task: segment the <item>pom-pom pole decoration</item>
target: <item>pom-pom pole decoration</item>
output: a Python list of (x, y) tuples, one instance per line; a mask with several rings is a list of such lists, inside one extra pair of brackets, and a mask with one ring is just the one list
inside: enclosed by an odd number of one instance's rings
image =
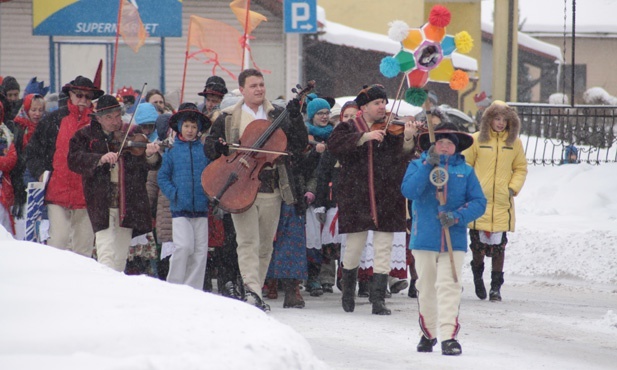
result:
[(422, 106), (428, 95), (426, 91), (421, 88), (417, 88), (413, 87), (415, 88), (410, 88), (406, 90), (405, 95), (405, 101), (410, 104), (416, 106)]
[(405, 22), (398, 20), (389, 23), (390, 28), (388, 34), (389, 38), (397, 42), (402, 42), (408, 35), (410, 28)]
[(449, 83), (450, 87), (454, 90), (461, 90), (465, 88), (468, 84), (469, 82), (469, 76), (464, 71), (460, 70), (456, 70), (452, 75), (452, 76)]
[(396, 58), (391, 56), (386, 56), (381, 60), (380, 67), (380, 71), (384, 76), (388, 78), (392, 78), (398, 75), (401, 71), (401, 66)]
[(438, 27), (446, 27), (450, 23), (451, 19), (451, 12), (445, 6), (439, 5), (434, 5), (429, 14), (429, 24)]
[[(445, 27), (450, 24), (452, 14), (445, 6), (436, 5), (431, 8), (428, 19), (428, 23), (419, 28), (410, 28), (404, 21), (394, 21), (390, 23), (388, 35), (392, 40), (401, 43), (401, 50), (392, 57), (383, 58), (380, 65), (380, 71), (385, 77), (392, 78), (402, 72), (406, 75), (407, 84), (410, 88), (405, 92), (405, 100), (411, 104), (421, 106), (426, 98), (426, 94), (422, 88), (429, 80), (439, 82), (449, 83), (450, 87), (455, 90), (465, 89), (469, 81), (469, 76), (463, 70), (454, 70), (451, 58), (453, 52), (468, 53), (473, 47), (473, 40), (467, 31), (462, 31), (453, 36), (447, 35)], [(398, 63), (398, 67), (394, 63)]]

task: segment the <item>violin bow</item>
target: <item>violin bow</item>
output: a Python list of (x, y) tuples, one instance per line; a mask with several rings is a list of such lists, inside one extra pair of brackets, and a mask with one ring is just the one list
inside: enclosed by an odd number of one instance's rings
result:
[[(405, 81), (405, 74), (403, 74), (403, 78), (402, 78), (398, 88), (395, 100), (392, 106), (394, 108), (398, 101), (398, 106), (396, 109), (396, 113), (398, 113), (398, 109), (400, 108), (401, 98), (401, 93), (403, 85)], [(387, 119), (385, 128), (386, 132), (393, 119), (394, 115), (394, 109), (393, 109)]]
[(139, 109), (139, 106), (143, 92), (147, 86), (147, 82), (145, 82), (138, 96), (138, 99), (136, 99), (136, 108), (134, 113), (132, 114), (130, 119), (128, 123), (128, 127), (123, 140), (120, 147), (119, 148), (118, 153), (119, 155), (122, 151), (128, 137), (130, 127), (132, 123), (133, 119), (136, 114), (138, 109)]

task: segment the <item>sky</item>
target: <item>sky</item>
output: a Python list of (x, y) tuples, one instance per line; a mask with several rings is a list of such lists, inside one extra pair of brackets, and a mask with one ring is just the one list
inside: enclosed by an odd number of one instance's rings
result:
[[(564, 26), (564, 4), (565, 6), (565, 20), (567, 33), (571, 31), (572, 17), (572, 0), (558, 0), (518, 0), (519, 8), (519, 23), (524, 23), (521, 31), (529, 33), (544, 32), (562, 34)], [(614, 16), (617, 12), (617, 1), (611, 0), (576, 0), (576, 33), (589, 33), (600, 32), (617, 33), (617, 24), (614, 20)], [(494, 6), (494, 0), (482, 0), (482, 21), (492, 23), (492, 17)]]
[[(506, 260), (506, 283), (502, 289), (504, 300), (500, 306), (473, 298), (470, 270), (464, 269), (463, 328), (460, 335), (465, 352), (455, 361), (436, 354), (421, 356), (414, 351), (418, 336), (416, 307), (404, 291), (390, 300), (393, 316), (377, 318), (370, 314), (370, 305), (359, 302), (354, 314), (344, 313), (340, 307), (340, 291), (319, 298), (307, 297), (307, 308), (300, 310), (282, 308), (282, 299), (269, 302), (274, 309), (269, 315), (241, 302), (142, 276), (125, 276), (83, 257), (46, 246), (10, 240), (8, 235), (0, 229), (0, 369), (44, 369), (48, 370), (149, 369), (369, 369), (383, 362), (382, 368), (422, 368), (427, 369), (462, 368), (493, 369), (497, 360), (501, 369), (539, 368), (547, 370), (577, 369), (588, 355), (593, 357), (590, 368), (608, 369), (617, 359), (617, 227), (617, 163), (599, 165), (577, 164), (557, 166), (530, 166), (526, 183), (517, 199), (517, 230), (510, 234)], [(537, 330), (520, 339), (517, 322), (537, 322)], [(542, 291), (541, 304), (532, 306), (532, 312), (518, 312), (538, 291)], [(571, 318), (561, 311), (571, 303)], [(580, 340), (591, 345), (580, 348)], [(575, 347), (578, 357), (570, 359)]]

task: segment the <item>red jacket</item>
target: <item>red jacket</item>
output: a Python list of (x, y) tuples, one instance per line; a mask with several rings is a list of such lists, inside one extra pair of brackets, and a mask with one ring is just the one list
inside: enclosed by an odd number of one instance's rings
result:
[(17, 162), (17, 154), (13, 143), (11, 144), (5, 156), (0, 153), (0, 172), (3, 172), (0, 176), (0, 203), (8, 213), (10, 209), (14, 202), (14, 194), (12, 185), (9, 174)]
[(70, 140), (76, 132), (90, 123), (90, 119), (89, 115), (93, 110), (87, 109), (80, 113), (78, 107), (68, 101), (69, 114), (62, 119), (55, 143), (55, 150), (52, 162), (53, 171), (46, 189), (46, 194), (45, 199), (47, 203), (55, 204), (70, 209), (82, 209), (86, 208), (86, 203), (84, 195), (81, 176), (69, 169), (67, 159), (69, 151), (69, 144)]

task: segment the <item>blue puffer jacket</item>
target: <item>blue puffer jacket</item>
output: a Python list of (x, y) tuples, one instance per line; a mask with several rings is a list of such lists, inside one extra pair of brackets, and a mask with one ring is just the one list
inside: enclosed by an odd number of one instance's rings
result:
[[(429, 175), (434, 166), (424, 163), (427, 155), (425, 151), (420, 158), (411, 162), (408, 167), (401, 186), (401, 191), (406, 198), (413, 200), (412, 215), (413, 222), (411, 233), (410, 249), (423, 250), (439, 252), (446, 252), (447, 248), (438, 216), (439, 203), (436, 193), (436, 187), (429, 182)], [(487, 202), (479, 182), (472, 167), (466, 164), (463, 156), (457, 153), (451, 156), (441, 155), (441, 166), (447, 170), (449, 178), (444, 190), (447, 202), (443, 208), (444, 212), (452, 212), (459, 222), (449, 228), (454, 251), (467, 251), (467, 224), (484, 214)]]
[(201, 181), (201, 174), (209, 162), (203, 151), (203, 145), (199, 140), (187, 142), (177, 138), (174, 143), (173, 148), (167, 151), (163, 157), (163, 162), (158, 174), (158, 183), (160, 188), (163, 193), (170, 201), (170, 207), (173, 217), (184, 216), (190, 217), (191, 215), (199, 217), (207, 215), (208, 209), (208, 199), (202, 188)]

